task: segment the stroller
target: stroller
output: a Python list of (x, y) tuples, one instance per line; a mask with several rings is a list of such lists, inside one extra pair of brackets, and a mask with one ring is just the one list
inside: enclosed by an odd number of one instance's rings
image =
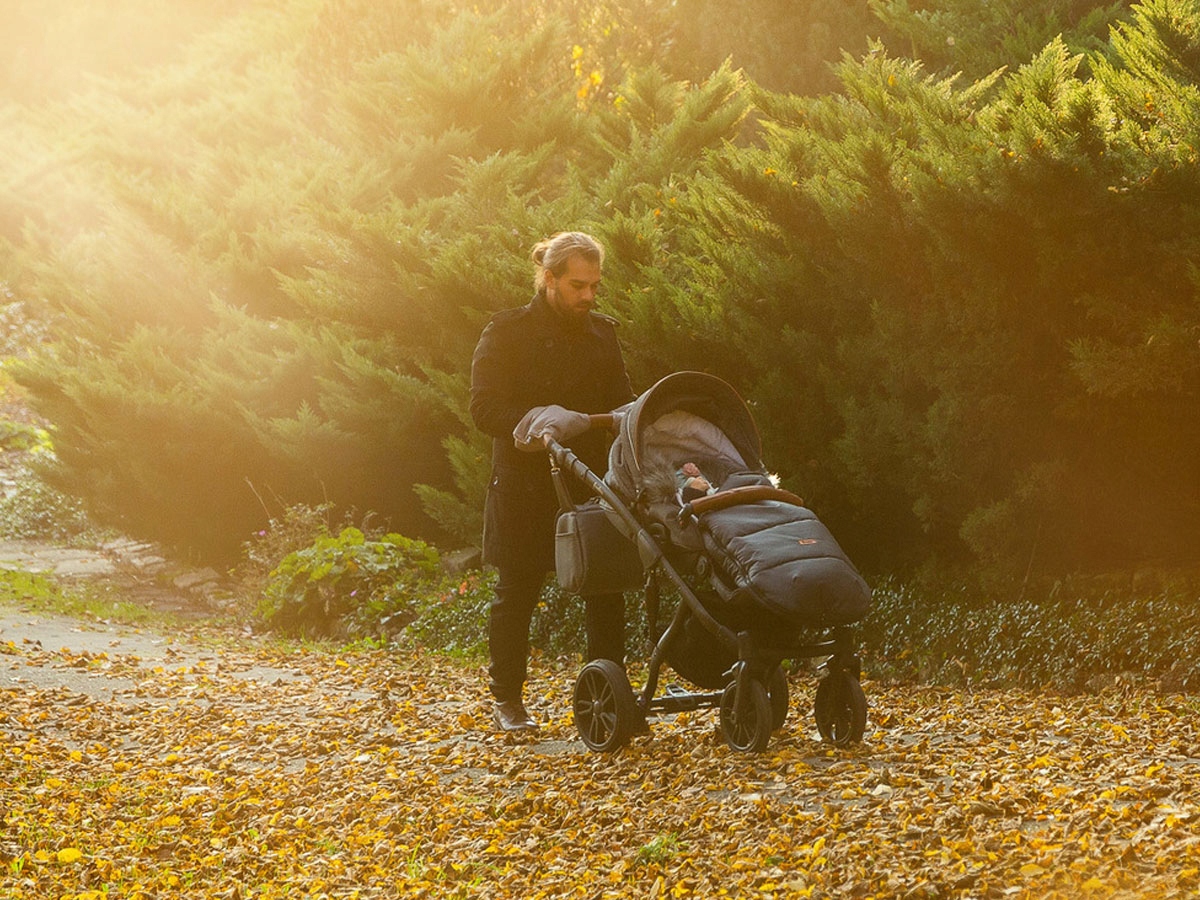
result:
[[(568, 449), (551, 438), (544, 439), (563, 510), (556, 526), (556, 570), (563, 588), (586, 593), (642, 589), (653, 642), (645, 685), (636, 695), (622, 667), (609, 660), (590, 661), (577, 676), (573, 697), (574, 720), (583, 742), (592, 751), (612, 752), (649, 728), (648, 717), (716, 707), (726, 744), (738, 752), (761, 752), (787, 716), (789, 699), (784, 660), (826, 658), (813, 705), (821, 738), (838, 746), (862, 740), (868, 710), (850, 626), (869, 611), (872, 592), (825, 527), (797, 496), (775, 487), (762, 464), (760, 437), (746, 404), (725, 381), (699, 372), (681, 372), (665, 377), (629, 405), (607, 417), (593, 417), (593, 424), (610, 424), (614, 432), (607, 473), (602, 480)], [(665, 629), (658, 620), (663, 581), (680, 599)], [(658, 695), (659, 676), (665, 663), (699, 690), (672, 685)], [(587, 488), (588, 500), (578, 505), (570, 499), (566, 472)]]

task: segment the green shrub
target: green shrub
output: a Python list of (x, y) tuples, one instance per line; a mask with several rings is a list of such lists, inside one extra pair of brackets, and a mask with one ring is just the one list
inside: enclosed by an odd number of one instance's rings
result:
[(272, 627), (287, 634), (306, 636), (361, 635), (373, 633), (376, 625), (392, 616), (410, 616), (421, 598), (434, 591), (441, 580), (438, 552), (428, 544), (392, 533), (372, 538), (358, 528), (347, 525), (338, 535), (320, 534), (309, 547), (288, 553), (272, 572), (263, 594), (262, 614)]
[(15, 468), (15, 488), (0, 498), (0, 538), (57, 541), (66, 542), (91, 532), (93, 528), (82, 502), (55, 489), (27, 466), (22, 464)]
[[(486, 658), (488, 653), (488, 623), (496, 579), (495, 570), (485, 569), (447, 580), (438, 592), (429, 594), (417, 602), (411, 621), (384, 623), (381, 630), (391, 634), (397, 626), (404, 626), (406, 638), (428, 650), (473, 658)], [(586, 650), (585, 605), (582, 597), (562, 591), (551, 576), (543, 590), (530, 626), (530, 648), (547, 656), (560, 659), (581, 659)], [(646, 644), (648, 630), (645, 606), (639, 594), (626, 594), (626, 645), (628, 658), (632, 660), (648, 655)]]
[(447, 581), (440, 590), (426, 595), (419, 603), (414, 618), (405, 631), (406, 637), (428, 649), (469, 657), (481, 657), (487, 655), (488, 618), (496, 577), (494, 570), (469, 572), (453, 582)]
[[(497, 574), (491, 569), (469, 573), (418, 604), (416, 616), (405, 632), (411, 639), (428, 649), (484, 658), (487, 654), (488, 622)], [(558, 658), (580, 657), (586, 650), (586, 635), (583, 598), (563, 592), (550, 577), (535, 611), (530, 630), (530, 647), (547, 655)], [(626, 601), (626, 644), (631, 656), (637, 654), (646, 634), (644, 605), (638, 595), (629, 594)]]
[(49, 434), (44, 428), (23, 422), (5, 420), (0, 422), (0, 451), (30, 451), (47, 449), (51, 446)]
[(875, 589), (875, 607), (859, 628), (861, 650), (868, 670), (877, 676), (925, 682), (988, 685), (1015, 685), (1072, 691), (1101, 687), (1119, 675), (1158, 679), (1170, 688), (1192, 688), (1200, 684), (1200, 587), (1194, 577), (1115, 577), (1061, 580), (1014, 600), (962, 586), (929, 587), (885, 581)]
[(266, 526), (256, 531), (251, 539), (243, 542), (240, 561), (231, 572), (240, 584), (243, 595), (256, 601), (262, 596), (274, 570), (287, 555), (310, 546), (317, 537), (330, 534), (329, 518), (331, 510), (330, 504), (318, 505), (294, 504), (283, 508), (279, 514), (270, 516)]

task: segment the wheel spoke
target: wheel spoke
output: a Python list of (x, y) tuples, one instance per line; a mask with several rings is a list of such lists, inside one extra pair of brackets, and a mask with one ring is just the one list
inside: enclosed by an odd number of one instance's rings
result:
[(581, 737), (591, 750), (610, 752), (622, 746), (629, 738), (636, 709), (632, 692), (624, 672), (620, 667), (608, 660), (596, 660), (585, 666), (576, 683), (574, 702), (576, 727)]

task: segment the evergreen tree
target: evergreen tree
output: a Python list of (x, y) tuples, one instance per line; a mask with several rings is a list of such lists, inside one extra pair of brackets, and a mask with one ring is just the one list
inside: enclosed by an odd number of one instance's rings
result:
[(672, 12), (672, 42), (666, 60), (675, 76), (699, 81), (729, 59), (759, 85), (775, 90), (815, 96), (838, 88), (833, 68), (844, 52), (859, 57), (867, 50), (868, 39), (875, 36), (877, 25), (866, 2), (839, 0), (754, 0), (734, 4), (712, 0), (680, 0), (669, 5)]
[[(666, 320), (685, 321), (697, 355), (746, 390), (758, 411), (769, 453), (789, 486), (807, 497), (847, 535), (857, 557), (883, 567), (932, 558), (961, 559), (968, 548), (995, 569), (1021, 572), (1033, 562), (1057, 568), (1127, 564), (1138, 558), (1186, 559), (1200, 520), (1194, 465), (1197, 435), (1186, 412), (1196, 399), (1194, 346), (1181, 338), (1196, 326), (1194, 283), (1190, 273), (1194, 164), (1164, 166), (1156, 151), (1180, 152), (1160, 118), (1137, 128), (1119, 116), (1105, 84), (1132, 76), (1128, 68), (1097, 61), (1098, 81), (1081, 77), (1081, 60), (1057, 40), (1016, 72), (961, 89), (879, 49), (840, 68), (845, 93), (812, 100), (766, 94), (759, 101), (767, 121), (763, 147), (728, 148), (707, 172), (678, 185), (669, 231), (655, 240), (679, 251), (664, 282), (677, 287), (653, 337), (673, 360), (688, 359), (688, 350), (671, 342)], [(1175, 5), (1158, 16), (1151, 4), (1113, 46), (1119, 58), (1136, 60), (1149, 45), (1175, 51), (1147, 72), (1185, 72), (1193, 14)], [(1186, 110), (1191, 84), (1172, 77), (1169, 95)], [(1129, 526), (1117, 532), (1092, 527), (1115, 510)], [(1150, 86), (1140, 81), (1126, 91), (1144, 109)], [(1105, 402), (1104, 389), (1128, 393), (1126, 402)]]
[[(625, 323), (620, 332), (637, 388), (679, 368), (722, 375), (750, 400), (772, 465), (871, 569), (970, 559), (1013, 572), (1192, 558), (1200, 521), (1196, 257), (1197, 7), (1181, 0), (1109, 5), (976, 6), (952, 0), (917, 8), (876, 4), (891, 28), (909, 27), (926, 61), (897, 57), (855, 30), (867, 7), (763, 1), (734, 9), (696, 2), (509, 2), (493, 12), (418, 0), (290, 0), (241, 6), (155, 71), (94, 84), (36, 109), (9, 103), (0, 114), (0, 276), (13, 296), (45, 310), (54, 339), (19, 370), (55, 430), (57, 482), (115, 525), (209, 554), (229, 554), (266, 516), (262, 503), (322, 502), (381, 513), (392, 527), (427, 539), (475, 539), (488, 444), (464, 416), (470, 351), (490, 314), (529, 300), (529, 246), (564, 226), (594, 231), (609, 246), (604, 303)], [(826, 83), (818, 73), (833, 47), (849, 50)], [(933, 52), (953, 28), (955, 52)], [(1120, 17), (1107, 45), (1094, 43)], [(705, 15), (722, 28), (700, 34)]]
[(922, 61), (929, 71), (947, 74), (959, 73), (972, 81), (1000, 68), (1015, 68), (1028, 62), (1056, 37), (1060, 37), (1073, 53), (1104, 54), (1110, 27), (1126, 15), (1131, 3), (1127, 0), (1099, 4), (1093, 0), (938, 0), (931, 2), (900, 0), (869, 0), (872, 10), (885, 29), (881, 36), (892, 50)]

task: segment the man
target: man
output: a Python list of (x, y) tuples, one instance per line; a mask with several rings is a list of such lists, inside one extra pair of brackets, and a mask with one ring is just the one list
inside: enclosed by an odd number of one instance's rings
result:
[[(490, 686), (495, 700), (494, 719), (500, 730), (517, 731), (538, 727), (523, 706), (531, 618), (548, 571), (554, 569), (554, 525), (559, 506), (537, 429), (523, 451), (514, 441), (514, 429), (536, 421), (539, 429), (567, 445), (594, 471), (606, 471), (607, 435), (592, 430), (577, 434), (574, 424), (586, 420), (585, 414), (609, 412), (633, 398), (612, 319), (593, 310), (601, 280), (603, 249), (594, 238), (579, 232), (563, 232), (539, 243), (533, 249), (536, 293), (529, 305), (497, 313), (482, 332), (472, 362), (470, 411), (476, 426), (493, 437), (492, 475), (486, 498), (483, 548), (484, 560), (498, 568), (498, 580), (489, 620)], [(624, 606), (620, 594), (585, 598), (588, 659), (606, 658), (624, 662)]]

